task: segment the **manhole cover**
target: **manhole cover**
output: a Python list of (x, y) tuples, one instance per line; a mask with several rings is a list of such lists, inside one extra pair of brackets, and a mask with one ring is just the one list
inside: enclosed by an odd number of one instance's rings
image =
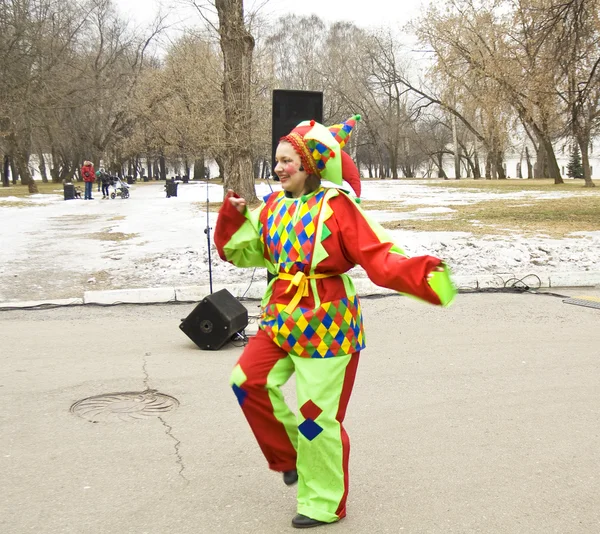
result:
[(92, 422), (131, 421), (156, 417), (175, 409), (179, 406), (179, 401), (173, 397), (154, 390), (147, 390), (140, 392), (111, 393), (91, 397), (78, 401), (71, 406), (70, 411), (80, 417)]

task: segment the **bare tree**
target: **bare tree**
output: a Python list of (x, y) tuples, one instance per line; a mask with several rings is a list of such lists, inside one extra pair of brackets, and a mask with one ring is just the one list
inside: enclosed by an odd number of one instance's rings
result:
[(553, 139), (562, 126), (557, 111), (557, 99), (551, 88), (556, 86), (558, 76), (556, 66), (556, 59), (551, 52), (552, 35), (545, 30), (542, 6), (543, 0), (492, 1), (478, 2), (471, 0), (448, 0), (442, 8), (432, 6), (420, 22), (418, 29), (421, 39), (435, 50), (436, 56), (448, 62), (458, 62), (474, 72), (481, 79), (491, 84), (491, 88), (511, 106), (537, 139), (541, 150), (539, 155), (545, 159), (548, 176), (554, 178), (556, 183), (562, 182), (553, 147)]
[[(224, 146), (223, 151), (217, 157), (217, 162), (222, 170), (224, 181), (224, 193), (229, 189), (234, 190), (251, 202), (256, 200), (252, 159), (252, 133), (251, 93), (252, 63), (255, 41), (245, 24), (243, 0), (214, 0), (214, 4), (201, 5), (195, 0), (190, 0), (205, 21), (218, 35), (223, 58), (223, 64)], [(215, 9), (218, 20), (218, 28), (216, 28), (210, 18), (210, 7)]]
[(558, 94), (564, 105), (568, 115), (567, 129), (576, 141), (581, 153), (585, 187), (594, 187), (589, 162), (589, 151), (592, 135), (600, 130), (600, 25), (599, 21), (600, 3), (596, 0), (572, 0), (551, 5), (548, 24), (555, 28), (557, 34), (555, 50), (563, 76), (563, 83), (557, 89)]

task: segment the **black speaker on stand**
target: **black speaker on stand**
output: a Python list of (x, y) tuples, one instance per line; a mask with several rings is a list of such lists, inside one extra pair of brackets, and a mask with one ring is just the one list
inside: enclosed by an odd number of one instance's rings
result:
[[(315, 91), (287, 90), (273, 90), (272, 97), (272, 176), (274, 180), (279, 180), (274, 173), (274, 169), (276, 165), (275, 156), (276, 151), (280, 138), (286, 135), (302, 121), (311, 120), (318, 122), (323, 122), (323, 93)], [(274, 276), (267, 272), (267, 282), (269, 283)]]
[(179, 328), (202, 350), (218, 350), (230, 340), (236, 334), (245, 329), (248, 324), (248, 311), (226, 288), (206, 296), (186, 318), (181, 321)]
[(315, 91), (285, 90), (273, 90), (272, 95), (272, 166), (273, 170), (275, 166), (275, 154), (279, 139), (287, 134), (302, 121), (313, 119), (318, 122), (322, 122), (323, 118), (323, 93)]

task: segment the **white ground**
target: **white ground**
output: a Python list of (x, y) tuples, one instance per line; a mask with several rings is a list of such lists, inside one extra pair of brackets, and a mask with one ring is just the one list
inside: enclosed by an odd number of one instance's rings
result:
[[(95, 199), (91, 201), (76, 200), (64, 201), (61, 187), (57, 186), (56, 195), (36, 195), (28, 199), (9, 197), (0, 201), (0, 301), (79, 297), (86, 290), (173, 286), (177, 287), (207, 285), (209, 280), (208, 250), (205, 229), (207, 225), (206, 205), (207, 191), (211, 202), (221, 202), (222, 186), (205, 182), (179, 185), (177, 197), (166, 199), (163, 182), (133, 185), (130, 199), (103, 200), (94, 188)], [(600, 271), (600, 232), (580, 232), (566, 239), (552, 239), (543, 235), (533, 238), (516, 235), (476, 237), (467, 232), (419, 232), (396, 230), (391, 232), (395, 241), (411, 255), (431, 254), (446, 260), (456, 275), (520, 273), (543, 276), (553, 273)], [(417, 181), (363, 182), (363, 198), (367, 200), (396, 200), (408, 205), (420, 205), (413, 212), (391, 213), (387, 211), (370, 211), (371, 216), (379, 221), (447, 216), (456, 205), (499, 199), (522, 199), (524, 204), (531, 198), (558, 198), (574, 194), (569, 192), (512, 192), (500, 193), (426, 186)], [(254, 270), (236, 269), (220, 260), (212, 243), (212, 277), (216, 284), (249, 283)], [(258, 186), (259, 196), (269, 193), (269, 186), (262, 184)], [(213, 229), (217, 213), (209, 213), (210, 225)], [(357, 279), (365, 275), (358, 267), (353, 273)], [(253, 273), (257, 279), (266, 278), (265, 271)], [(98, 239), (113, 235), (115, 240)]]

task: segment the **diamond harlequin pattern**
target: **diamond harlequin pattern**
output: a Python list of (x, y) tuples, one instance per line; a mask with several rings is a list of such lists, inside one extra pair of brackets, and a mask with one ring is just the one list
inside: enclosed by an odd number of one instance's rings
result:
[(309, 419), (316, 420), (318, 416), (322, 413), (322, 409), (317, 406), (312, 400), (309, 400), (303, 404), (303, 405), (300, 409), (301, 414), (305, 419)]
[(270, 208), (267, 217), (268, 232), (266, 244), (273, 259), (274, 263), (283, 265), (295, 262), (310, 263), (313, 249), (316, 229), (315, 221), (320, 209), (326, 191), (322, 190), (302, 204), (288, 202), (282, 193)]
[(298, 429), (302, 435), (310, 441), (316, 438), (323, 430), (323, 428), (311, 419), (306, 419), (303, 423), (298, 426)]
[(236, 396), (240, 406), (242, 406), (248, 394), (245, 390), (233, 383), (232, 388)]
[[(362, 350), (365, 346), (360, 306), (357, 297), (324, 303), (316, 309), (296, 308), (291, 315), (284, 312), (285, 305), (273, 304), (266, 307), (262, 313), (260, 326), (276, 344), (289, 353), (297, 356), (318, 358), (335, 356), (339, 354), (348, 354)], [(326, 191), (322, 189), (303, 202), (291, 202), (285, 198), (283, 192), (268, 203), (267, 233), (260, 226), (260, 233), (274, 263), (278, 265), (283, 272), (294, 274), (299, 271), (305, 272), (307, 265), (311, 262), (315, 244), (317, 221)], [(320, 240), (322, 241), (332, 233), (324, 224)], [(324, 220), (327, 219), (327, 205), (325, 205)]]
[(298, 308), (290, 315), (283, 313), (285, 305), (271, 305), (266, 307), (261, 318), (261, 327), (277, 345), (292, 354), (303, 357), (324, 358), (332, 357), (341, 354), (350, 354), (361, 350), (365, 347), (360, 306), (357, 297), (350, 300), (342, 299), (333, 303), (325, 303), (315, 310)]

